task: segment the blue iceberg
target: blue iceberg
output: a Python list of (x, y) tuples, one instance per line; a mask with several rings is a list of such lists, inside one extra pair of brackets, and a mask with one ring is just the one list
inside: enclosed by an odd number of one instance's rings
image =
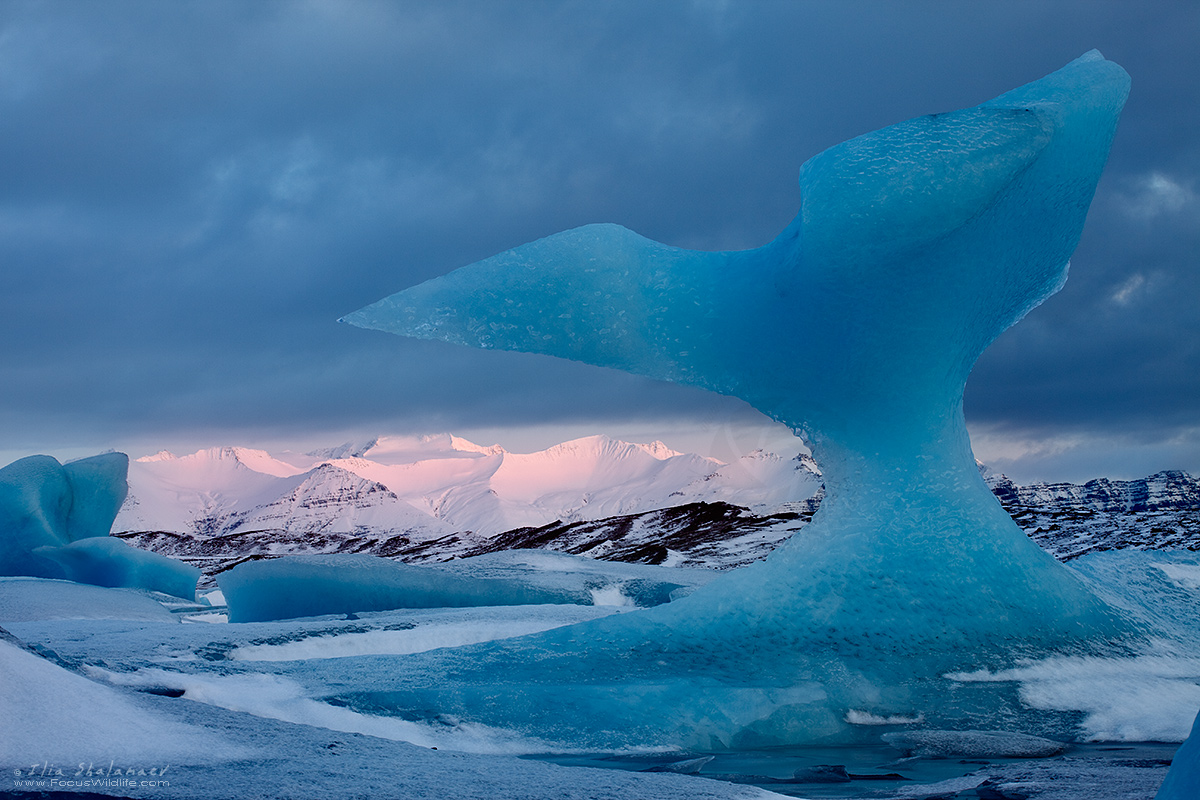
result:
[(58, 547), (39, 547), (33, 552), (38, 556), (56, 563), (67, 580), (99, 586), (119, 588), (138, 588), (194, 600), (197, 583), (202, 573), (199, 569), (176, 559), (133, 547), (121, 539), (105, 536), (89, 538)]
[(63, 464), (50, 456), (39, 455), (23, 458), (0, 469), (0, 576), (27, 576), (77, 581), (101, 586), (141, 588), (193, 599), (200, 571), (179, 561), (132, 547), (121, 540), (109, 538), (111, 526), (127, 495), (128, 457), (122, 453), (108, 453)]
[(1190, 735), (1174, 756), (1171, 767), (1154, 800), (1193, 800), (1200, 795), (1200, 714), (1195, 721)]
[(0, 575), (27, 575), (56, 578), (63, 577), (58, 566), (33, 553), (38, 547), (57, 547), (87, 538), (108, 536), (113, 522), (127, 494), (128, 457), (121, 453), (107, 453), (62, 465), (50, 456), (39, 455), (22, 458), (0, 469)]
[(542, 588), (520, 581), (459, 575), (433, 567), (408, 565), (365, 554), (332, 554), (324, 555), (297, 555), (244, 563), (218, 576), (218, 583), (228, 605), (230, 622), (253, 622), (335, 614), (382, 611), (403, 608), (438, 608), (545, 604), (590, 604), (590, 598), (577, 592)]
[(420, 338), (553, 355), (700, 387), (741, 398), (805, 437), (825, 475), (827, 495), (811, 525), (762, 562), (723, 577), (670, 604), (515, 640), (396, 660), (375, 674), (378, 692), (346, 701), (429, 709), (495, 725), (512, 725), (598, 746), (665, 743), (707, 747), (853, 740), (866, 735), (848, 720), (858, 716), (922, 718), (933, 728), (979, 730), (1024, 725), (1031, 734), (1063, 736), (1025, 712), (1016, 693), (993, 689), (958, 693), (941, 677), (950, 671), (1001, 667), (1020, 655), (1100, 648), (1134, 633), (1135, 626), (1029, 540), (995, 501), (976, 469), (963, 417), (962, 394), (973, 362), (996, 337), (1062, 286), (1128, 92), (1128, 74), (1093, 50), (1055, 73), (974, 108), (912, 119), (834, 146), (802, 165), (800, 213), (775, 240), (755, 250), (712, 253), (667, 247), (615, 225), (590, 225), (530, 243), (388, 297), (344, 318), (352, 324)]
[(243, 563), (217, 577), (228, 606), (231, 622), (247, 622), (411, 608), (453, 608), (545, 604), (651, 606), (665, 603), (712, 578), (706, 571), (601, 562), (567, 554), (525, 550), (482, 555), (435, 566), (409, 565), (366, 554), (297, 555)]

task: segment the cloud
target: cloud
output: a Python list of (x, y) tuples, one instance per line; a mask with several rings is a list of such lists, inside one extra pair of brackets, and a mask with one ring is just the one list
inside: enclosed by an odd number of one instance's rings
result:
[(1136, 87), (1065, 290), (1003, 337), (982, 359), (968, 390), (971, 421), (1052, 435), (1136, 428), (1150, 438), (1196, 423), (1200, 376), (1196, 207), (1198, 18), (1169, 4), (1082, 14), (1085, 4), (978, 4), (951, 16), (940, 3), (840, 4), (423, 2), (170, 4), (118, 0), (102, 4), (10, 3), (0, 15), (0, 421), (10, 445), (39, 449), (89, 442), (110, 446), (146, 430), (160, 437), (317, 435), (321, 430), (553, 425), (620, 425), (631, 419), (713, 426), (724, 415), (748, 425), (729, 399), (549, 359), (436, 347), (337, 326), (336, 318), (407, 286), (539, 237), (589, 222), (614, 221), (662, 242), (703, 249), (735, 249), (767, 243), (790, 221), (800, 202), (795, 178), (801, 161), (842, 140), (913, 116), (971, 105), (1043, 74), (1096, 46), (1132, 72)]
[(1124, 212), (1129, 216), (1137, 220), (1148, 221), (1158, 217), (1185, 214), (1200, 215), (1200, 199), (1191, 187), (1191, 183), (1158, 171), (1152, 171), (1147, 174), (1142, 175), (1132, 182), (1132, 186), (1120, 196)]

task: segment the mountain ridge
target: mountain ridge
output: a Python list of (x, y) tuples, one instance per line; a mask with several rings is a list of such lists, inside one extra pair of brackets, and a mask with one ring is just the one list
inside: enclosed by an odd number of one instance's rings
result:
[[(297, 552), (368, 552), (412, 562), (437, 561), (506, 549), (545, 548), (602, 559), (685, 566), (732, 568), (760, 559), (807, 524), (824, 496), (819, 470), (806, 451), (790, 458), (758, 449), (728, 464), (694, 454), (680, 453), (659, 442), (639, 445), (599, 435), (575, 439), (532, 453), (512, 453), (497, 445), (482, 446), (448, 433), (416, 437), (382, 437), (302, 454), (218, 446), (180, 457), (165, 451), (130, 462), (130, 492), (113, 528), (116, 535), (142, 547), (175, 556), (219, 562)], [(1040, 483), (1022, 486), (980, 465), (983, 477), (1004, 508), (1037, 544), (1065, 561), (1099, 549), (1200, 548), (1200, 482), (1185, 472), (1166, 471), (1138, 480), (1095, 479), (1084, 484)]]

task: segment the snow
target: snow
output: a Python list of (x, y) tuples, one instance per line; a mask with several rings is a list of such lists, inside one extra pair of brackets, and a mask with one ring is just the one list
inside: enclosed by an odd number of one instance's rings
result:
[(179, 722), (140, 706), (125, 695), (66, 670), (7, 641), (0, 640), (0, 672), (6, 677), (0, 684), (0, 717), (6, 721), (0, 729), (0, 763), (10, 767), (49, 763), (72, 770), (83, 761), (107, 766), (114, 761), (123, 768), (126, 764), (165, 767), (191, 763), (229, 760), (253, 755), (248, 749), (233, 745), (220, 736)]
[(820, 484), (812, 471), (774, 455), (756, 454), (728, 467), (703, 456), (675, 452), (661, 443), (628, 443), (601, 436), (585, 437), (532, 453), (510, 453), (498, 446), (481, 446), (447, 433), (420, 437), (380, 437), (367, 444), (349, 444), (306, 455), (284, 453), (273, 455), (245, 448), (212, 448), (182, 457), (158, 455), (137, 459), (130, 465), (130, 496), (114, 524), (117, 531), (174, 531), (208, 538), (258, 530), (281, 530), (329, 533), (363, 531), (403, 533), (417, 540), (430, 540), (466, 530), (485, 537), (522, 526), (539, 526), (559, 520), (592, 520), (620, 514), (650, 511), (686, 502), (742, 499), (742, 505), (765, 508), (812, 495)]
[(1186, 737), (1200, 702), (1200, 654), (1145, 655), (1095, 656), (1056, 656), (993, 672), (986, 670), (948, 674), (950, 680), (966, 684), (991, 683), (1011, 683), (1019, 687), (1020, 701), (1029, 708), (1047, 711), (1082, 712), (1084, 718), (1078, 723), (1080, 739), (1096, 741), (1181, 741)]

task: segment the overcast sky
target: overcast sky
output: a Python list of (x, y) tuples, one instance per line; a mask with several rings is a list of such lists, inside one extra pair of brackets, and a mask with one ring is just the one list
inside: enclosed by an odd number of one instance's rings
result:
[(616, 222), (667, 244), (703, 249), (753, 248), (776, 236), (798, 209), (797, 171), (803, 161), (839, 141), (918, 115), (970, 106), (1052, 71), (1093, 47), (1127, 68), (1133, 91), (1065, 289), (1000, 338), (978, 363), (967, 391), (967, 413), (978, 455), (1021, 480), (1135, 477), (1174, 467), (1200, 473), (1200, 9), (1196, 2), (846, 2), (439, 2), (0, 2), (0, 454), (4, 461), (38, 451), (69, 458), (114, 447), (134, 454), (224, 444), (317, 446), (378, 433), (452, 432), (526, 450), (585, 433), (649, 437), (726, 458), (762, 444), (788, 446), (781, 432), (739, 401), (555, 359), (413, 341), (335, 323), (338, 317), (412, 284), (539, 237), (590, 222)]

